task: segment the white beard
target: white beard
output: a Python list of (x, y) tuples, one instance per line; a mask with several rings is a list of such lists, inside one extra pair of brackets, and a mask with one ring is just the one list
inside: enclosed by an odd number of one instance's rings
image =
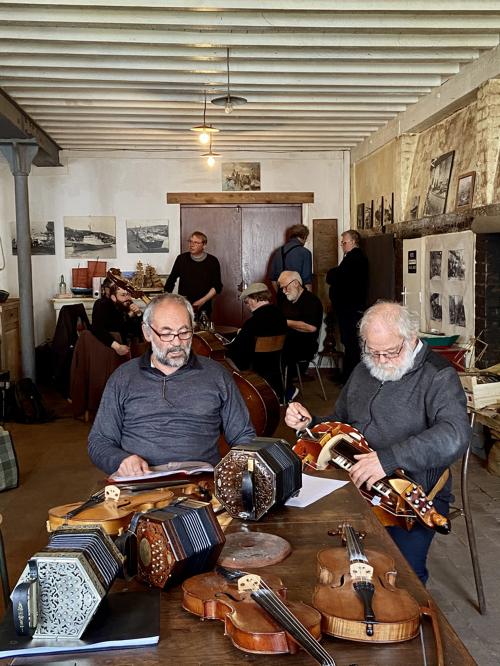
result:
[(383, 382), (400, 380), (413, 366), (414, 360), (412, 350), (408, 349), (406, 345), (401, 354), (405, 354), (400, 364), (396, 366), (388, 362), (379, 365), (369, 354), (365, 353), (362, 354), (362, 360), (372, 376), (376, 379)]
[[(159, 348), (152, 339), (151, 342), (152, 350), (155, 357), (160, 364), (170, 367), (179, 368), (186, 364), (189, 358), (191, 347), (191, 342), (189, 341), (187, 345), (177, 345), (173, 347), (168, 347), (164, 349)], [(177, 352), (182, 351), (183, 353), (183, 357), (175, 358), (171, 358), (167, 355), (171, 352)]]

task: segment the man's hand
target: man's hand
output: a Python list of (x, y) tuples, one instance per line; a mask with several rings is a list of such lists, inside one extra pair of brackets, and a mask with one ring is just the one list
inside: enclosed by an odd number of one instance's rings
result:
[(193, 308), (196, 309), (200, 308), (201, 307), (205, 304), (206, 300), (202, 298), (199, 299), (192, 303)]
[(122, 461), (119, 467), (112, 476), (137, 476), (145, 474), (150, 471), (148, 463), (139, 456), (134, 454), (134, 455), (129, 456)]
[(302, 430), (308, 426), (312, 419), (311, 415), (304, 406), (297, 402), (291, 402), (288, 406), (285, 416), (285, 422), (287, 425), (295, 430)]
[(366, 482), (367, 489), (370, 490), (373, 484), (386, 476), (385, 472), (380, 464), (377, 453), (373, 451), (367, 454), (363, 454), (355, 455), (354, 457), (358, 462), (350, 469), (350, 476), (355, 485), (359, 488)]
[(114, 341), (111, 346), (114, 350), (119, 356), (124, 356), (130, 353), (130, 348), (126, 345), (121, 344), (116, 341)]
[(136, 304), (137, 303), (132, 302), (129, 307), (128, 310), (128, 315), (131, 317), (137, 316), (141, 316), (142, 312), (141, 308)]

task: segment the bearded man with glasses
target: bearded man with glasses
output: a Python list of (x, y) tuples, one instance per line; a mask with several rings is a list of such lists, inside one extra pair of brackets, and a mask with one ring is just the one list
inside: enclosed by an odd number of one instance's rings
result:
[(149, 303), (143, 315), (143, 332), (145, 339), (151, 343), (151, 351), (122, 365), (111, 376), (106, 385), (95, 421), (89, 436), (89, 454), (94, 464), (108, 474), (120, 476), (141, 475), (147, 473), (150, 467), (171, 462), (199, 461), (215, 465), (220, 459), (218, 440), (222, 431), (229, 446), (251, 442), (255, 434), (245, 402), (233, 379), (221, 364), (211, 359), (194, 355), (191, 350), (194, 321), (194, 313), (191, 304), (182, 296), (175, 294), (163, 294)]
[[(320, 418), (314, 417), (299, 403), (290, 403), (284, 421), (298, 431), (326, 420), (338, 421), (350, 424), (362, 432), (373, 452), (355, 456), (358, 461), (350, 470), (351, 480), (359, 487), (366, 483), (368, 489), (379, 480), (394, 473), (396, 469), (402, 469), (428, 493), (434, 488), (448, 467), (463, 455), (468, 445), (471, 434), (467, 413), (465, 395), (456, 371), (446, 360), (417, 338), (418, 320), (404, 307), (394, 302), (379, 302), (367, 310), (361, 320), (359, 329), (362, 349), (362, 360), (355, 368), (339, 397), (332, 415)], [(410, 532), (396, 526), (386, 528), (420, 579), (425, 583), (428, 577), (426, 557), (435, 532), (417, 523)], [(451, 474), (434, 499), (436, 510), (443, 515), (447, 515), (451, 499)]]

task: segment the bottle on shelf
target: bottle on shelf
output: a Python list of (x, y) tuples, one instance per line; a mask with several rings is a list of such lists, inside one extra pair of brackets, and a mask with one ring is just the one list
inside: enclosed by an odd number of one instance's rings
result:
[(63, 274), (62, 273), (60, 277), (59, 288), (59, 295), (65, 295), (67, 290), (67, 289)]

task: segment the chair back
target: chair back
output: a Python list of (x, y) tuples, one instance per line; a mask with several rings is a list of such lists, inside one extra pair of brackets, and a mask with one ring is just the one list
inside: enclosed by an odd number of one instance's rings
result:
[(286, 337), (286, 333), (281, 335), (269, 336), (261, 336), (256, 338), (255, 347), (255, 353), (264, 353), (277, 352), (282, 351)]

